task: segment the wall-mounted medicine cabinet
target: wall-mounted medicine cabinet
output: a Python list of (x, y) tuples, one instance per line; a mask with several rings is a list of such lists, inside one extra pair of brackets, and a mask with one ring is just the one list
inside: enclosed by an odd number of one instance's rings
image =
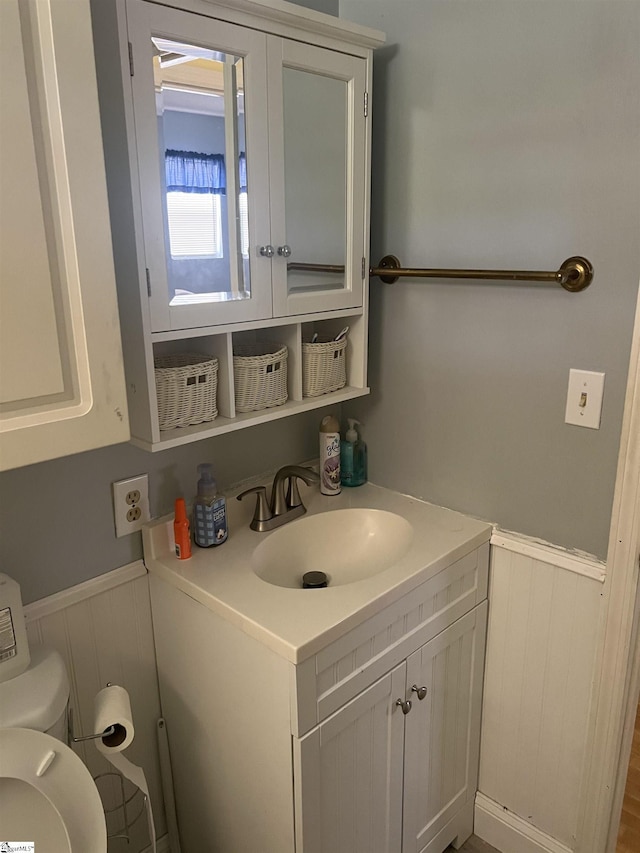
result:
[[(287, 3), (258, 0), (169, 0), (162, 5), (146, 0), (93, 0), (92, 6), (119, 299), (133, 442), (154, 451), (366, 394), (369, 205), (371, 52), (383, 41), (383, 34)], [(218, 359), (217, 415), (213, 421), (160, 430), (154, 368), (156, 357), (181, 352), (201, 353)], [(234, 374), (233, 353), (243, 341), (280, 343), (287, 346), (286, 403), (250, 412), (237, 410), (238, 377)], [(348, 325), (344, 386), (327, 394), (313, 397), (304, 395), (303, 344), (314, 337), (328, 341)]]

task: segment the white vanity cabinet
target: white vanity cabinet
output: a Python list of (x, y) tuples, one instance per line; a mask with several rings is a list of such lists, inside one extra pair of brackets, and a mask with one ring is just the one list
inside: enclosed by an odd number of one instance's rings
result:
[(5, 42), (1, 57), (0, 180), (0, 468), (4, 470), (128, 440), (127, 405), (122, 358), (91, 29), (89, 0), (61, 3), (54, 0), (4, 0), (0, 5), (0, 26)]
[[(184, 852), (206, 849), (212, 853), (250, 850), (277, 853), (441, 853), (451, 843), (460, 844), (471, 834), (478, 767), (481, 698), (487, 613), (488, 543), (473, 549), (350, 628), (297, 662), (277, 653), (242, 629), (192, 597), (201, 595), (187, 579), (176, 581), (153, 556), (149, 561), (154, 627), (163, 711), (170, 739), (179, 819)], [(322, 595), (324, 590), (283, 590), (295, 611), (297, 596)]]
[(300, 782), (296, 787), (296, 849), (311, 853), (318, 851), (369, 851), (373, 853), (389, 853), (402, 850), (402, 820), (405, 720), (396, 702), (406, 694), (406, 664), (402, 663), (362, 692), (345, 706), (302, 738), (293, 738), (294, 778)]
[[(169, 0), (162, 4), (145, 0), (92, 0), (96, 45), (112, 44), (97, 54), (103, 119), (108, 141), (107, 158), (127, 374), (129, 382), (133, 439), (152, 451), (367, 393), (366, 366), (370, 143), (371, 50), (383, 42), (383, 34), (290, 4), (263, 0)], [(157, 420), (153, 366), (155, 357), (177, 352), (201, 352), (218, 357), (218, 421), (161, 433)], [(288, 405), (239, 418), (234, 405), (233, 353), (235, 345), (266, 340), (288, 345)], [(315, 334), (333, 337), (346, 325), (350, 325), (347, 386), (331, 398), (302, 398), (302, 342)]]
[(479, 749), (480, 710), (487, 610), (486, 602), (451, 625), (304, 737), (294, 740), (294, 777), (300, 782), (296, 787), (297, 822), (297, 850), (314, 853), (439, 853), (458, 837), (462, 843), (472, 832)]

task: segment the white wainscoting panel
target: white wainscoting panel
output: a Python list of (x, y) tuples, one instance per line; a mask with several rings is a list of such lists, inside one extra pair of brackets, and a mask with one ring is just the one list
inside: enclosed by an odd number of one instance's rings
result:
[[(493, 534), (489, 592), (489, 616), (482, 728), (479, 792), (507, 817), (510, 813), (567, 849), (574, 850), (585, 756), (590, 695), (601, 606), (603, 568), (597, 561), (546, 546), (539, 547), (522, 538)], [(483, 809), (482, 820), (489, 820), (491, 809)], [(481, 825), (476, 807), (476, 821)]]
[(503, 853), (571, 853), (571, 849), (519, 817), (478, 792), (475, 799), (474, 830), (475, 834)]
[[(45, 644), (58, 650), (65, 660), (71, 683), (70, 705), (73, 710), (75, 735), (93, 734), (94, 696), (109, 682), (125, 687), (130, 695), (136, 737), (124, 755), (143, 769), (148, 783), (153, 809), (157, 837), (165, 836), (166, 830), (156, 735), (156, 721), (161, 716), (147, 572), (140, 561), (24, 607), (30, 646)], [(130, 846), (118, 838), (109, 842), (109, 852), (114, 853), (126, 850), (136, 853), (150, 844), (144, 816), (135, 823)], [(92, 743), (76, 744), (76, 749), (94, 776), (113, 769)], [(108, 783), (99, 783), (99, 789), (108, 808), (116, 801), (116, 788)], [(109, 819), (108, 828), (111, 833), (122, 820), (121, 814), (114, 813)], [(132, 805), (134, 815), (143, 801), (138, 794)], [(126, 783), (127, 796), (135, 792), (135, 787)]]

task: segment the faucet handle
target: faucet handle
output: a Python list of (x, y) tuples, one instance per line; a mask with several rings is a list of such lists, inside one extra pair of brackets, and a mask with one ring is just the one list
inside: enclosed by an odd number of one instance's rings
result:
[(288, 486), (286, 498), (286, 504), (289, 509), (293, 509), (303, 504), (299, 493), (297, 482), (298, 478), (295, 475), (288, 478)]
[[(281, 468), (276, 472), (273, 483), (271, 501), (271, 511), (273, 516), (278, 516), (287, 513), (290, 509), (302, 506), (302, 504), (295, 479), (300, 478), (308, 484), (319, 482), (319, 475), (309, 468), (296, 465), (288, 465)], [(286, 480), (288, 484), (286, 498), (284, 486)]]
[(298, 466), (291, 466), (287, 469), (288, 475), (288, 486), (286, 498), (287, 509), (293, 509), (303, 505), (299, 492), (297, 480), (301, 479), (308, 485), (319, 482), (319, 476), (312, 469)]
[(237, 500), (241, 500), (246, 496), (255, 492), (257, 498), (253, 518), (250, 524), (250, 528), (254, 530), (259, 530), (263, 529), (260, 523), (272, 519), (272, 514), (268, 504), (265, 486), (257, 486), (246, 490), (237, 495)]

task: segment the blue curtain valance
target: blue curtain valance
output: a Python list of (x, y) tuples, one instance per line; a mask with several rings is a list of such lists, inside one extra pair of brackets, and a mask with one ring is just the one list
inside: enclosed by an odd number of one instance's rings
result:
[(225, 194), (226, 180), (224, 157), (218, 154), (205, 154), (194, 152), (168, 149), (165, 154), (166, 176), (167, 191), (172, 192)]
[[(196, 152), (168, 149), (165, 153), (166, 183), (168, 192), (174, 192), (226, 194), (226, 176), (224, 156), (220, 154), (205, 154)], [(242, 152), (239, 156), (239, 176), (240, 190), (244, 192), (247, 188), (246, 169), (246, 155)]]
[(246, 158), (246, 154), (242, 151), (239, 156), (239, 178), (240, 192), (247, 192), (247, 179)]

